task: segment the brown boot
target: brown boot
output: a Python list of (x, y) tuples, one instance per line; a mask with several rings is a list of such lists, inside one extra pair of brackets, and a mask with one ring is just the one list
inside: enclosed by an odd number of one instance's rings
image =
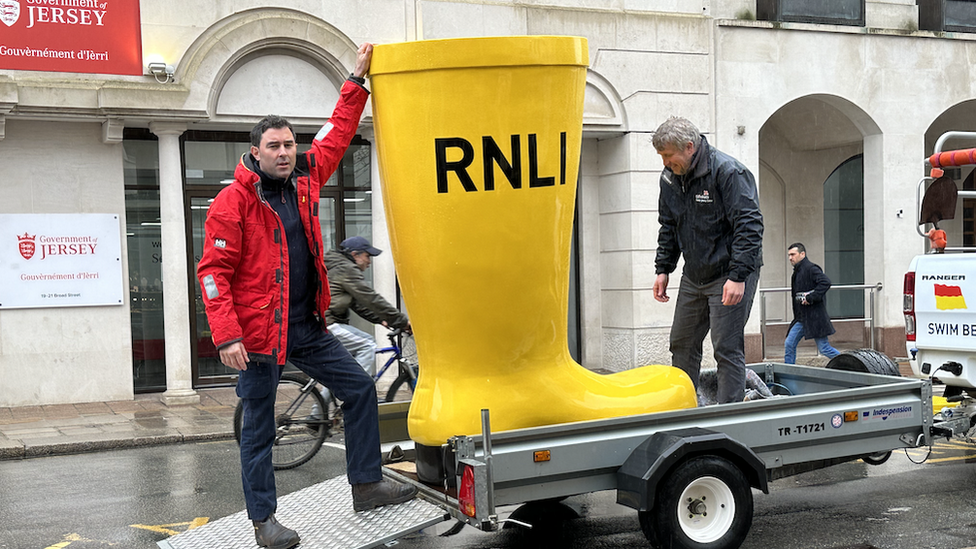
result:
[(252, 521), (254, 528), (256, 541), (259, 547), (266, 547), (270, 549), (289, 549), (297, 545), (300, 541), (299, 535), (294, 531), (278, 523), (273, 514), (264, 521)]
[(418, 491), (415, 486), (396, 483), (385, 479), (379, 482), (352, 485), (353, 502), (355, 512), (364, 511), (385, 505), (403, 503), (415, 497)]

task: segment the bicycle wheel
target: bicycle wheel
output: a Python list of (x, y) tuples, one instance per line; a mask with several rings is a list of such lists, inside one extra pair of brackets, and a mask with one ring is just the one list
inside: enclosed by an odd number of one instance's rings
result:
[(391, 385), (387, 392), (385, 401), (388, 402), (411, 400), (413, 392), (416, 386), (416, 381), (418, 373), (418, 369), (414, 366), (409, 365), (404, 362), (399, 362), (399, 369), (400, 373)]
[[(323, 414), (328, 408), (318, 386), (296, 375), (284, 374), (279, 382), (276, 396), (275, 409), (276, 433), (272, 449), (272, 462), (275, 470), (282, 470), (294, 468), (307, 462), (318, 452), (329, 433), (328, 420)], [(234, 415), (234, 432), (239, 445), (243, 418), (243, 405), (239, 402)]]

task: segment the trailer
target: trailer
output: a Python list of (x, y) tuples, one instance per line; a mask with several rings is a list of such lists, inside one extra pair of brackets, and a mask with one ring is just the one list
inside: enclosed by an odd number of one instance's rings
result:
[[(361, 513), (353, 513), (348, 485), (343, 476), (280, 498), (278, 515), (303, 535), (302, 547), (370, 548), (451, 518), (485, 531), (493, 531), (507, 521), (532, 527), (497, 512), (498, 507), (615, 489), (618, 503), (637, 510), (642, 531), (653, 547), (732, 549), (740, 545), (751, 527), (754, 488), (768, 494), (768, 481), (857, 459), (880, 464), (893, 449), (929, 446), (933, 434), (945, 434), (933, 428), (932, 387), (929, 380), (774, 363), (748, 365), (768, 384), (787, 394), (769, 399), (493, 433), (490, 427), (490, 410), (482, 410), (482, 435), (453, 437), (442, 449), (445, 469), (444, 482), (436, 487), (418, 481), (411, 444), (404, 439), (408, 403), (381, 405), (381, 428), (388, 450), (398, 438), (403, 459), (384, 467), (384, 475), (419, 486), (421, 496), (412, 502)], [(197, 549), (220, 546), (247, 546), (254, 541), (243, 512), (159, 542), (161, 549)]]

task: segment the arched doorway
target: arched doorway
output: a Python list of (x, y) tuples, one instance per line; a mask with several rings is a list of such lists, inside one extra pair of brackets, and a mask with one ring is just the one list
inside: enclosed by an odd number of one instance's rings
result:
[[(864, 250), (881, 249), (882, 232), (867, 229), (880, 223), (883, 204), (873, 202), (866, 208), (863, 196), (881, 192), (882, 177), (866, 178), (865, 173), (879, 173), (882, 162), (880, 128), (860, 107), (838, 96), (812, 95), (796, 99), (782, 106), (765, 122), (760, 131), (760, 201), (765, 220), (764, 255), (761, 288), (789, 288), (792, 270), (786, 260), (786, 244), (802, 242), (811, 261), (822, 266), (834, 285), (863, 284), (866, 279), (883, 279), (884, 264), (880, 261), (869, 261)], [(793, 313), (788, 295), (774, 293), (768, 296), (766, 313), (768, 341), (781, 342)], [(828, 293), (828, 310), (834, 318), (862, 318), (866, 310), (863, 290), (843, 290)], [(861, 335), (852, 333), (842, 337), (859, 339)]]

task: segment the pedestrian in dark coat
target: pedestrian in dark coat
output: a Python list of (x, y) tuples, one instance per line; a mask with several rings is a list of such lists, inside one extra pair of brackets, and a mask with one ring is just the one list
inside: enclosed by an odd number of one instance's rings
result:
[(828, 343), (828, 336), (835, 333), (825, 306), (825, 296), (832, 284), (819, 266), (807, 259), (804, 244), (795, 242), (788, 247), (788, 258), (794, 269), (791, 284), (791, 292), (793, 312), (793, 318), (785, 343), (785, 363), (795, 364), (797, 346), (801, 337), (815, 340), (820, 354), (830, 359), (840, 353)]

